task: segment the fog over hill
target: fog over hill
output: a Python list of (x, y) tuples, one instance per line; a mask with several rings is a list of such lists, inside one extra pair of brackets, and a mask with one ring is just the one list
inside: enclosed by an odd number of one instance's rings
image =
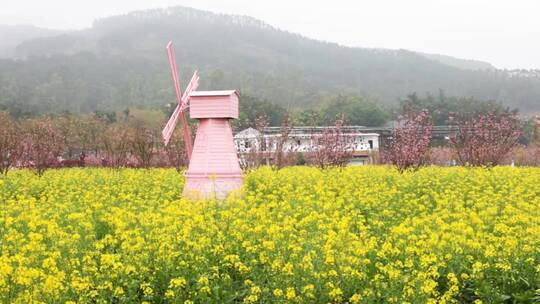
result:
[(58, 35), (65, 31), (45, 29), (29, 25), (17, 25), (13, 26), (5, 25), (0, 25), (0, 58), (12, 58), (16, 57), (16, 47), (23, 42), (31, 39), (47, 37), (54, 36)]
[(450, 66), (456, 67), (461, 69), (474, 70), (495, 70), (496, 68), (492, 64), (485, 62), (476, 60), (462, 59), (457, 58), (445, 55), (420, 53), (418, 53), (428, 58)]
[(218, 14), (182, 7), (148, 10), (97, 20), (91, 29), (31, 37), (18, 43), (15, 54), (10, 59), (0, 60), (0, 106), (9, 107), (17, 106), (26, 111), (46, 112), (68, 110), (74, 112), (84, 112), (99, 109), (120, 109), (136, 105), (160, 107), (174, 99), (164, 46), (169, 40), (173, 40), (176, 48), (176, 56), (184, 84), (196, 67), (201, 71), (201, 89), (237, 88), (241, 93), (267, 99), (275, 103), (295, 108), (306, 108), (318, 104), (323, 97), (341, 93), (362, 95), (387, 105), (394, 105), (401, 98), (412, 92), (437, 94), (440, 88), (447, 94), (500, 101), (511, 107), (518, 107), (525, 112), (540, 111), (540, 74), (533, 71), (514, 72), (498, 70), (488, 63), (439, 55), (422, 54), (409, 51), (342, 47), (334, 43), (318, 41), (280, 30), (250, 17)]

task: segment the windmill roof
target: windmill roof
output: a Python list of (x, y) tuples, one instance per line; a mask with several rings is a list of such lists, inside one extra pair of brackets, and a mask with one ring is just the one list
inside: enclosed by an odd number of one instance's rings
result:
[(191, 97), (196, 96), (228, 96), (234, 94), (238, 94), (236, 90), (219, 90), (215, 91), (195, 91), (191, 92), (189, 96)]

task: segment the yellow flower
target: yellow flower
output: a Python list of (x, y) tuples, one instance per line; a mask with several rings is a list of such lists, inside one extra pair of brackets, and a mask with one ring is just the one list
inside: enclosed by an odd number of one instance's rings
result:
[(116, 287), (114, 290), (114, 292), (115, 296), (119, 297), (123, 295), (125, 294), (123, 293), (125, 293), (123, 288), (121, 287)]
[(207, 286), (204, 286), (200, 288), (200, 292), (203, 294), (209, 294), (211, 293), (211, 289)]
[(260, 294), (261, 292), (261, 291), (260, 287), (256, 286), (252, 286), (250, 290), (251, 294)]
[(177, 278), (171, 279), (169, 286), (171, 288), (182, 288), (186, 286), (187, 282), (185, 278), (181, 277)]
[(305, 286), (304, 286), (302, 290), (302, 293), (308, 298), (313, 298), (315, 297), (314, 293), (315, 289), (315, 286), (313, 284), (309, 284)]
[(202, 276), (198, 279), (197, 283), (204, 286), (209, 284), (209, 280), (208, 277), (204, 276)]
[(153, 295), (153, 289), (149, 283), (144, 283), (139, 287), (142, 289), (143, 293), (145, 296), (149, 296)]
[(291, 300), (295, 298), (296, 296), (296, 292), (294, 288), (290, 287), (289, 286), (286, 290), (286, 298), (289, 300)]
[(333, 300), (339, 302), (342, 300), (343, 292), (340, 288), (336, 287), (334, 287), (329, 293), (329, 297)]
[(436, 281), (429, 279), (428, 279), (423, 283), (422, 288), (422, 292), (429, 295), (433, 293), (438, 284), (437, 283)]
[(500, 283), (509, 275), (526, 278), (530, 286), (540, 285), (538, 258), (540, 217), (540, 168), (423, 168), (417, 171), (401, 173), (384, 165), (321, 169), (306, 167), (276, 169), (265, 167), (250, 171), (245, 177), (243, 194), (219, 203), (215, 201), (192, 202), (181, 197), (185, 177), (172, 169), (104, 169), (90, 168), (50, 170), (40, 178), (25, 170), (14, 170), (0, 179), (1, 225), (0, 241), (3, 250), (0, 256), (0, 303), (30, 303), (41, 301), (60, 303), (67, 301), (104, 303), (113, 298), (142, 300), (158, 302), (212, 302), (214, 292), (224, 298), (242, 298), (246, 303), (271, 301), (270, 297), (289, 303), (315, 302), (324, 297), (330, 302), (371, 303), (384, 298), (387, 303), (457, 303), (465, 286), (479, 297), (477, 303), (490, 301), (480, 289), (489, 274), (492, 287), (503, 294), (520, 294), (528, 291), (525, 285)]
[(254, 294), (252, 294), (248, 295), (248, 296), (244, 298), (244, 303), (256, 303), (258, 300), (258, 296)]
[(351, 295), (350, 302), (354, 304), (359, 303), (360, 303), (361, 299), (362, 299), (361, 295), (360, 295), (356, 293), (355, 294), (354, 293), (352, 297)]

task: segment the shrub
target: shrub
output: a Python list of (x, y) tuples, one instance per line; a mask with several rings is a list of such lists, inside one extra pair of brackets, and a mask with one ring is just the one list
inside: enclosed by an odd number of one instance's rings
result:
[(60, 132), (50, 118), (41, 118), (26, 121), (23, 126), (24, 132), (22, 144), (22, 156), (23, 164), (28, 167), (33, 168), (36, 174), (40, 176), (49, 168), (59, 166), (58, 158), (64, 153), (64, 140)]
[(344, 166), (349, 162), (353, 155), (352, 144), (353, 146), (352, 137), (343, 132), (344, 118), (337, 120), (334, 127), (324, 129), (320, 136), (315, 136), (315, 148), (312, 154), (312, 162), (320, 168), (324, 168), (330, 166)]
[(487, 114), (480, 114), (470, 117), (456, 117), (452, 119), (452, 123), (457, 127), (457, 131), (450, 136), (450, 143), (459, 161), (463, 165), (478, 166), (493, 166), (501, 164), (510, 151), (515, 148), (521, 135), (520, 125), (519, 120), (515, 116), (508, 114), (496, 114), (492, 112)]
[(117, 123), (108, 126), (102, 134), (100, 139), (101, 145), (101, 149), (105, 156), (103, 160), (103, 165), (117, 168), (126, 165), (129, 156), (130, 146), (129, 138), (130, 132), (128, 125)]
[(20, 129), (17, 123), (6, 113), (0, 111), (0, 174), (7, 174), (8, 170), (17, 163), (21, 155), (21, 142)]
[(383, 162), (393, 164), (401, 172), (408, 169), (416, 169), (427, 163), (428, 157), (429, 147), (432, 137), (432, 120), (427, 110), (423, 110), (419, 112), (409, 111), (407, 117), (404, 121), (398, 120), (397, 124), (392, 133), (392, 137), (384, 149), (382, 153)]
[(150, 165), (153, 157), (157, 149), (158, 139), (153, 131), (147, 128), (140, 126), (130, 129), (130, 132), (128, 136), (130, 148), (138, 163), (144, 168), (148, 168)]
[(171, 138), (171, 139), (167, 146), (165, 146), (165, 152), (170, 166), (174, 167), (178, 171), (176, 172), (181, 172), (188, 164), (188, 158), (187, 153), (184, 142), (183, 137), (180, 132), (175, 132)]

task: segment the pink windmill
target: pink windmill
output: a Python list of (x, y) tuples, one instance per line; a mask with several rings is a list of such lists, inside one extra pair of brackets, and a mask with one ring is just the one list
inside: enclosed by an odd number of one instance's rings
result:
[[(239, 96), (235, 90), (219, 91), (197, 91), (199, 77), (196, 70), (183, 95), (181, 92), (175, 59), (171, 41), (167, 46), (168, 56), (178, 104), (162, 132), (164, 143), (167, 145), (176, 127), (179, 117), (181, 118), (183, 135), (189, 163), (183, 192), (186, 197), (193, 199), (215, 198), (224, 199), (230, 191), (242, 188), (242, 171), (240, 167), (233, 139), (232, 130), (228, 120), (238, 118)], [(190, 117), (199, 120), (198, 128), (194, 144), (193, 145), (186, 118), (186, 110), (190, 108)]]

